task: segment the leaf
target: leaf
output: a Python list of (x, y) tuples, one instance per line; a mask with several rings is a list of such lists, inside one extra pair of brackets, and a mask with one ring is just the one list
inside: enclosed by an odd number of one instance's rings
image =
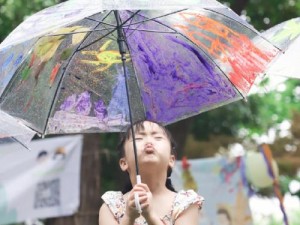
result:
[(80, 28), (74, 30), (74, 32), (83, 32), (81, 33), (73, 34), (72, 37), (72, 44), (75, 45), (80, 43), (85, 37), (87, 33), (88, 30), (89, 32), (89, 29), (84, 27), (80, 27)]

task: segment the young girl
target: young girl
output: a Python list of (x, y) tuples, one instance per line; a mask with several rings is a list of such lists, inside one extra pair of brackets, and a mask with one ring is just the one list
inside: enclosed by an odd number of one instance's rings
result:
[[(137, 156), (142, 183), (138, 185), (136, 179), (135, 160), (133, 146), (133, 140), (130, 128), (124, 135), (120, 142), (119, 149), (121, 152), (121, 157), (119, 163), (122, 170), (128, 173), (132, 186), (124, 192), (107, 191), (102, 197), (105, 203), (101, 207), (99, 213), (99, 225), (115, 225), (119, 224), (124, 225), (198, 225), (199, 210), (202, 206), (203, 198), (191, 190), (186, 191), (182, 190), (176, 193), (171, 183), (170, 177), (175, 161), (175, 144), (168, 130), (160, 124), (150, 121), (141, 121), (134, 124), (134, 131), (137, 150)], [(140, 215), (135, 204), (135, 192), (139, 197), (139, 201), (142, 211)]]

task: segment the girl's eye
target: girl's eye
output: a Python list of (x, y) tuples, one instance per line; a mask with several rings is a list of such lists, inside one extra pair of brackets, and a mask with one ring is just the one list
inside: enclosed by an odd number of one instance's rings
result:
[(140, 137), (135, 137), (135, 140), (142, 140), (144, 138)]
[(155, 139), (160, 140), (163, 138), (160, 136), (156, 136)]

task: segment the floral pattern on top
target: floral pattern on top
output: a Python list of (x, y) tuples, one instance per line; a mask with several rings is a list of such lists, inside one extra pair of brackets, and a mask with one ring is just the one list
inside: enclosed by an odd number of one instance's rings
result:
[[(191, 190), (180, 190), (176, 195), (173, 202), (171, 211), (160, 220), (166, 225), (173, 225), (182, 212), (191, 206), (195, 204), (201, 209), (204, 201), (203, 197), (198, 195), (195, 191)], [(121, 191), (107, 191), (102, 197), (102, 198), (109, 208), (113, 214), (119, 224), (121, 219), (124, 215), (126, 206), (124, 196)], [(147, 225), (146, 220), (141, 216), (135, 220), (135, 225)]]

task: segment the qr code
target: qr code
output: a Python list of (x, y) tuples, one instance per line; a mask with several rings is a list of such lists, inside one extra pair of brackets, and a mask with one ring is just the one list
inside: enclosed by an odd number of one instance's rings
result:
[(60, 180), (58, 179), (53, 179), (55, 180), (41, 182), (37, 184), (35, 195), (34, 208), (40, 208), (49, 207), (60, 206)]

